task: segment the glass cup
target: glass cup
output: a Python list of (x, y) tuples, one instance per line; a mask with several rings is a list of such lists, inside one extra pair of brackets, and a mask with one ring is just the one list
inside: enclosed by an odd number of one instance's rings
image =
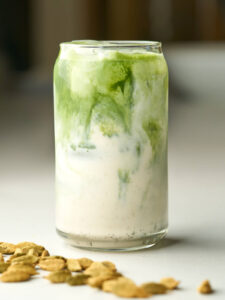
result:
[(68, 42), (60, 44), (60, 52), (54, 67), (54, 106), (55, 128), (56, 176), (56, 222), (57, 232), (71, 244), (83, 248), (90, 248), (96, 250), (133, 250), (145, 248), (152, 246), (166, 235), (168, 223), (167, 194), (167, 142), (168, 120), (168, 74), (167, 65), (162, 52), (160, 42), (140, 41), (102, 41), (83, 40)]

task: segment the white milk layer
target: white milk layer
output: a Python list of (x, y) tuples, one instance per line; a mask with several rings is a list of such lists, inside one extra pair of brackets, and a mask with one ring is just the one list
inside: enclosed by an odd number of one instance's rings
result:
[[(119, 238), (123, 239), (136, 238), (155, 233), (167, 227), (167, 178), (164, 166), (165, 162), (159, 163), (152, 165), (149, 163), (151, 156), (151, 147), (149, 143), (144, 146), (141, 154), (138, 158), (134, 150), (133, 140), (124, 134), (119, 137), (104, 137), (96, 127), (91, 139), (95, 142), (96, 149), (87, 150), (83, 149), (75, 152), (71, 149), (66, 151), (59, 144), (56, 148), (56, 187), (57, 191), (56, 222), (57, 228), (61, 231), (75, 235), (86, 236), (98, 239), (105, 238)], [(127, 170), (129, 173), (129, 180), (121, 181), (118, 175), (118, 170)]]

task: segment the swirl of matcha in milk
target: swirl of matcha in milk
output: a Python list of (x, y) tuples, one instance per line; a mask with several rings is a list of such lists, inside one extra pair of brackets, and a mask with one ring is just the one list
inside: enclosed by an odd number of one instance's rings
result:
[[(71, 136), (71, 133), (76, 131), (76, 135), (79, 136), (79, 141), (76, 147), (91, 147), (90, 140), (93, 125), (97, 125), (104, 136), (110, 137), (124, 133), (132, 135), (138, 130), (143, 131), (139, 133), (143, 136), (139, 138), (144, 142), (146, 136), (149, 139), (153, 152), (156, 153), (161, 141), (162, 136), (165, 129), (165, 117), (167, 113), (167, 104), (164, 100), (167, 94), (167, 67), (162, 54), (152, 53), (123, 53), (116, 51), (111, 51), (104, 57), (102, 53), (93, 54), (88, 56), (77, 52), (70, 49), (63, 49), (67, 54), (56, 63), (54, 75), (55, 79), (55, 89), (58, 101), (56, 99), (56, 117), (61, 121), (61, 128), (57, 134), (59, 142), (66, 143)], [(137, 143), (137, 152), (139, 147)]]
[[(62, 44), (60, 53), (55, 65), (54, 74), (56, 159), (57, 213), (57, 226), (61, 231), (83, 235), (88, 234), (101, 237), (108, 236), (121, 237), (135, 235), (140, 236), (149, 232), (159, 231), (167, 226), (167, 141), (168, 105), (167, 101), (168, 91), (168, 75), (166, 62), (162, 54), (146, 50), (145, 47), (138, 49), (121, 49), (116, 48), (102, 49), (101, 47), (79, 48), (71, 42)], [(80, 222), (84, 220), (85, 215), (85, 224), (79, 227)]]

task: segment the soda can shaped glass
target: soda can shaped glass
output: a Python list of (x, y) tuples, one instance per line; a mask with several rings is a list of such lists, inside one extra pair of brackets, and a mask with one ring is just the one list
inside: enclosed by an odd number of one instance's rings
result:
[(152, 246), (166, 235), (168, 225), (167, 148), (168, 114), (168, 71), (166, 62), (163, 55), (160, 42), (140, 41), (100, 41), (82, 40), (78, 41), (67, 42), (60, 44), (60, 52), (54, 67), (54, 108), (55, 130), (56, 178), (56, 224), (57, 232), (71, 244), (78, 247), (98, 250), (113, 250), (117, 251), (143, 249)]

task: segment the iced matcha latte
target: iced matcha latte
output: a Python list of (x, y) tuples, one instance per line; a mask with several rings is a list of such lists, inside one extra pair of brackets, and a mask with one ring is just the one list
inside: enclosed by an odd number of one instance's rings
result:
[(167, 135), (168, 113), (168, 77), (167, 66), (161, 50), (161, 45), (157, 42), (132, 42), (74, 41), (60, 44), (61, 50), (54, 69), (55, 132), (56, 164), (56, 221), (57, 231), (71, 243), (80, 247), (89, 247), (97, 249), (113, 249), (117, 250), (145, 248), (154, 244), (165, 235), (167, 228)]

